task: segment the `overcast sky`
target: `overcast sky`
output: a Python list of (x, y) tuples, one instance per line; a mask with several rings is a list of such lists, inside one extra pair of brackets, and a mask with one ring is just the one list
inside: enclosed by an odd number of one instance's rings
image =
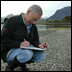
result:
[(49, 17), (53, 15), (56, 11), (57, 10), (67, 6), (71, 6), (71, 1), (1, 1), (1, 17), (7, 16), (8, 14), (12, 14), (16, 15), (22, 13), (22, 12), (25, 13), (26, 13), (26, 12), (28, 8), (29, 7), (34, 4), (35, 4), (39, 5), (42, 9), (43, 10), (43, 14), (42, 17)]

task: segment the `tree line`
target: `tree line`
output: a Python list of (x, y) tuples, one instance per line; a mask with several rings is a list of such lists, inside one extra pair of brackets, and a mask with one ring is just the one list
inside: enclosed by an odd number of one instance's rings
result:
[(53, 23), (51, 22), (56, 23), (71, 23), (71, 16), (67, 16), (65, 17), (61, 20), (56, 20), (52, 21), (48, 19), (46, 19), (47, 24), (48, 23)]

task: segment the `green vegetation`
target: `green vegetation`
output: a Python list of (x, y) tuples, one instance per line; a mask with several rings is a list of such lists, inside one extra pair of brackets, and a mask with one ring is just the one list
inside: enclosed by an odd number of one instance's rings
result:
[(57, 20), (51, 21), (48, 19), (45, 21), (48, 23), (52, 23), (50, 22), (55, 23), (71, 23), (71, 16), (67, 16), (65, 17), (61, 20)]
[(71, 24), (71, 16), (67, 16), (63, 18), (62, 21), (63, 22), (70, 22)]

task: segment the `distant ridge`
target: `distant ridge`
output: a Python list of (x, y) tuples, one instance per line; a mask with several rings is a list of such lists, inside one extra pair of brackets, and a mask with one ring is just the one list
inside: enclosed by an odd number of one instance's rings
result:
[(52, 20), (60, 20), (64, 18), (66, 16), (70, 16), (71, 14), (71, 6), (67, 6), (69, 7), (65, 7), (61, 9), (56, 11), (54, 15), (51, 16), (47, 19)]
[(12, 14), (10, 14), (5, 17), (7, 18), (9, 18), (15, 15)]
[(5, 17), (1, 17), (1, 22), (3, 23), (5, 18), (9, 18), (15, 15), (11, 14), (10, 14)]

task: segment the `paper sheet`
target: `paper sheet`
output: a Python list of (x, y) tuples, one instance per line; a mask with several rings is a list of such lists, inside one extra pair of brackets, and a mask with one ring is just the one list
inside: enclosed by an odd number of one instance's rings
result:
[(27, 49), (38, 50), (46, 50), (48, 48), (40, 49), (42, 48), (32, 47), (19, 47), (22, 48)]

